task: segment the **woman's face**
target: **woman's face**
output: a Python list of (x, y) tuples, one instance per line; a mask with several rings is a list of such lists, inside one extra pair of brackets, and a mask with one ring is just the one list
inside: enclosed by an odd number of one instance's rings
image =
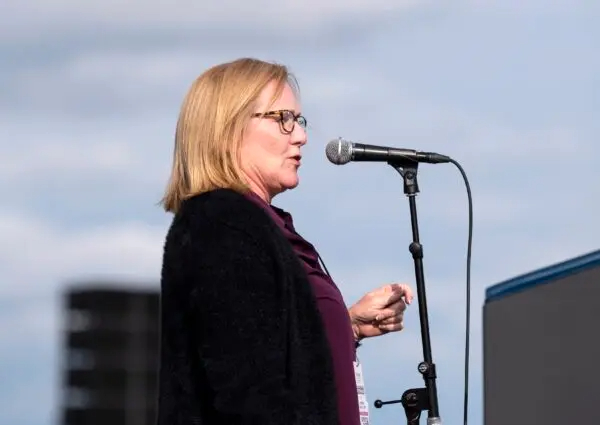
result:
[[(241, 152), (241, 166), (244, 173), (252, 190), (268, 202), (276, 195), (286, 190), (294, 188), (299, 184), (298, 169), (301, 164), (301, 147), (305, 145), (307, 141), (306, 133), (304, 127), (305, 122), (300, 115), (300, 106), (293, 91), (290, 86), (286, 84), (279, 98), (269, 107), (276, 85), (272, 83), (264, 89), (259, 98), (255, 112), (261, 114), (266, 113), (265, 117), (255, 117), (251, 119), (242, 141)], [(274, 110), (278, 113), (268, 114)]]

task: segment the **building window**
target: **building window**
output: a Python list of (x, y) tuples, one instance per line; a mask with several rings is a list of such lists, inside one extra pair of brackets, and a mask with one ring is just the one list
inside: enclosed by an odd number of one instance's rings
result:
[(68, 364), (70, 369), (84, 370), (91, 369), (95, 366), (95, 360), (92, 352), (88, 350), (80, 349), (70, 349), (68, 355)]
[(92, 318), (90, 312), (85, 310), (70, 310), (67, 317), (66, 324), (68, 330), (72, 332), (78, 332), (87, 330), (91, 328), (92, 324)]
[(91, 398), (88, 391), (82, 388), (76, 387), (67, 387), (65, 395), (65, 403), (67, 408), (78, 409), (83, 409), (89, 407), (91, 404)]

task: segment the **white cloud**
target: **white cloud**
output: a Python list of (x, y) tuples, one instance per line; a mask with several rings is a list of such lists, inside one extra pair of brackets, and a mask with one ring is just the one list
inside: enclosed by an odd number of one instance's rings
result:
[(251, 27), (290, 32), (311, 30), (335, 22), (341, 22), (406, 10), (428, 4), (429, 0), (356, 0), (308, 1), (300, 2), (289, 0), (278, 2), (275, 8), (271, 2), (264, 0), (252, 2), (241, 2), (237, 0), (208, 0), (200, 2), (171, 2), (158, 0), (148, 1), (135, 0), (124, 3), (116, 0), (86, 3), (68, 0), (29, 0), (25, 1), (9, 0), (3, 6), (2, 16), (0, 20), (2, 32), (12, 38), (36, 37), (41, 34), (60, 33), (66, 30), (92, 30), (100, 28), (131, 30), (141, 29), (168, 30), (194, 29), (200, 26), (218, 27), (223, 25), (245, 27)]
[(81, 140), (69, 143), (63, 140), (57, 140), (50, 142), (46, 139), (43, 143), (36, 143), (33, 149), (29, 147), (25, 147), (15, 152), (8, 152), (2, 156), (4, 165), (0, 170), (0, 175), (3, 179), (16, 181), (25, 178), (37, 180), (43, 176), (62, 174), (71, 178), (82, 173), (112, 173), (125, 170), (136, 162), (130, 145), (123, 143), (118, 143), (113, 140), (108, 140), (98, 144), (81, 143)]
[[(160, 186), (164, 184), (171, 160), (173, 137), (178, 109), (185, 93), (194, 78), (213, 62), (189, 49), (157, 50), (150, 53), (123, 51), (87, 51), (67, 58), (48, 67), (25, 67), (16, 71), (10, 89), (15, 92), (27, 111), (7, 105), (2, 118), (0, 131), (15, 142), (0, 144), (0, 175), (3, 181), (22, 187), (63, 178), (75, 180), (92, 176), (114, 181), (120, 178), (128, 184), (145, 182)], [(346, 68), (345, 63), (327, 63), (326, 72), (311, 71), (298, 74), (303, 88), (304, 103), (321, 106), (311, 113), (318, 116), (321, 108), (334, 109), (344, 96), (358, 97), (362, 91), (356, 81), (368, 77), (366, 72)], [(316, 137), (324, 137), (326, 127), (311, 121), (311, 132), (317, 132)]]
[[(163, 175), (168, 166), (177, 109), (185, 90), (201, 70), (213, 63), (218, 54), (199, 55), (192, 49), (179, 46), (143, 51), (130, 51), (125, 44), (120, 50), (84, 50), (48, 67), (24, 67), (15, 73), (10, 87), (35, 115), (29, 115), (26, 123), (9, 111), (2, 127), (6, 135), (29, 143), (1, 144), (0, 151), (4, 164), (0, 175), (22, 182), (43, 175), (64, 174), (85, 169), (91, 173), (126, 175), (134, 180), (145, 179), (157, 184), (164, 175), (149, 177), (159, 167)], [(309, 117), (313, 142), (324, 143), (342, 130), (349, 137), (364, 134), (366, 143), (404, 145), (400, 140), (411, 140), (409, 147), (433, 149), (455, 157), (465, 164), (469, 174), (479, 171), (499, 170), (536, 161), (550, 171), (550, 162), (554, 165), (568, 158), (592, 157), (598, 149), (581, 131), (559, 122), (549, 126), (526, 129), (450, 104), (441, 104), (419, 98), (419, 93), (409, 90), (410, 81), (395, 81), (393, 73), (385, 72), (389, 58), (376, 56), (359, 67), (334, 59), (322, 59), (318, 70), (295, 59), (303, 90), (303, 101), (313, 106)], [(100, 114), (112, 113), (111, 121), (96, 122), (96, 110)], [(393, 108), (381, 114), (381, 105), (394, 104)], [(317, 49), (314, 53), (322, 57), (325, 51)], [(84, 119), (80, 116), (90, 109)]]
[[(356, 0), (304, 1), (286, 0), (278, 2), (275, 8), (270, 1), (262, 0), (248, 3), (237, 0), (208, 0), (201, 2), (153, 0), (149, 1), (133, 0), (124, 3), (116, 0), (83, 3), (71, 0), (6, 0), (3, 5), (0, 21), (3, 32), (11, 37), (34, 37), (47, 31), (60, 32), (70, 29), (84, 29), (91, 30), (102, 28), (173, 30), (196, 28), (200, 26), (214, 26), (227, 25), (243, 27), (259, 26), (273, 30), (305, 31), (339, 22), (345, 22), (430, 6), (441, 7), (430, 0)], [(458, 8), (465, 6), (495, 10), (506, 10), (518, 13), (533, 12), (540, 13), (540, 6), (543, 5), (542, 11), (562, 11), (572, 9), (583, 10), (589, 2), (579, 1), (529, 2), (486, 0), (460, 0), (454, 5)]]
[(0, 238), (3, 242), (0, 249), (0, 256), (7, 283), (0, 288), (0, 297), (14, 299), (25, 298), (43, 294), (52, 294), (58, 288), (75, 280), (90, 278), (100, 278), (104, 276), (137, 281), (147, 279), (144, 283), (151, 285), (157, 285), (160, 269), (163, 240), (166, 229), (162, 227), (153, 227), (142, 223), (126, 222), (78, 230), (58, 228), (36, 217), (2, 211), (0, 215)]
[[(54, 294), (50, 295), (44, 290), (44, 294), (39, 296), (34, 294), (26, 303), (21, 302), (14, 299), (12, 305), (7, 308), (2, 309), (0, 313), (0, 321), (3, 325), (0, 329), (0, 337), (3, 347), (25, 346), (32, 344), (44, 346), (49, 349), (56, 340), (56, 336), (57, 324), (60, 316), (57, 313), (58, 307)], [(8, 298), (6, 293), (0, 293), (0, 299), (6, 299)], [(13, 287), (18, 286), (18, 282), (11, 282)], [(4, 355), (12, 350), (5, 351)], [(4, 292), (8, 289), (4, 287)], [(18, 328), (19, 332), (15, 332)]]
[(541, 16), (551, 13), (570, 11), (580, 11), (592, 8), (592, 2), (585, 0), (554, 0), (551, 2), (544, 0), (529, 0), (525, 2), (518, 0), (466, 0), (463, 2), (469, 5), (494, 11), (500, 11), (517, 13), (521, 14), (526, 13), (532, 13)]

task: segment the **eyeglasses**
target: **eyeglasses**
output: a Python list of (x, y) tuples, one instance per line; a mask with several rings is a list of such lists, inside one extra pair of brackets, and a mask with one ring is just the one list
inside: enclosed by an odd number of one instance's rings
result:
[(287, 134), (291, 134), (295, 127), (296, 122), (305, 130), (307, 123), (306, 118), (299, 114), (294, 114), (294, 112), (290, 110), (278, 110), (276, 111), (270, 111), (262, 113), (254, 113), (251, 117), (265, 117), (273, 119), (279, 123), (282, 131)]

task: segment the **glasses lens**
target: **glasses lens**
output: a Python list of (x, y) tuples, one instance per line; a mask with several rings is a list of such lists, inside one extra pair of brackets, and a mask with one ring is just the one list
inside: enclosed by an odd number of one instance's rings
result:
[(294, 126), (297, 121), (302, 128), (306, 128), (306, 119), (302, 116), (296, 116), (290, 111), (285, 111), (281, 113), (281, 124), (284, 131), (290, 133), (294, 130)]
[(288, 132), (292, 132), (294, 128), (295, 118), (292, 112), (290, 111), (285, 111), (281, 113), (281, 123), (284, 130), (284, 131)]
[(296, 120), (301, 127), (305, 129), (307, 125), (307, 121), (306, 120), (303, 116), (299, 116)]

